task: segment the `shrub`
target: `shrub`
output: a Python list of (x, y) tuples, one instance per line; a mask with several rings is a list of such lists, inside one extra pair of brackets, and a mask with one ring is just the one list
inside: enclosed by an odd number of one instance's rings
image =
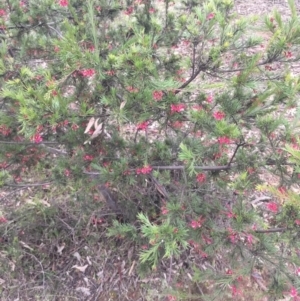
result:
[[(1, 76), (1, 169), (1, 183), (8, 183), (12, 176), (16, 183), (26, 182), (26, 177), (31, 169), (40, 170), (40, 179), (48, 177), (57, 184), (79, 181), (92, 171), (99, 174), (100, 190), (108, 205), (119, 217), (108, 231), (109, 236), (129, 237), (141, 246), (140, 260), (144, 267), (156, 268), (163, 259), (175, 260), (190, 250), (206, 269), (195, 268), (194, 281), (203, 285), (212, 282), (217, 289), (209, 293), (216, 296), (227, 287), (235, 298), (242, 294), (241, 286), (246, 279), (255, 282), (262, 291), (278, 296), (293, 289), (292, 297), (296, 297), (299, 284), (291, 264), (299, 266), (298, 251), (298, 227), (300, 218), (298, 196), (291, 191), (298, 179), (297, 162), (288, 162), (290, 152), (293, 158), (298, 147), (297, 124), (286, 118), (289, 108), (298, 108), (299, 78), (291, 72), (291, 64), (299, 60), (299, 23), (294, 2), (290, 0), (291, 17), (285, 22), (276, 10), (271, 16), (241, 18), (234, 13), (232, 0), (211, 0), (206, 2), (114, 1), (89, 0), (85, 2), (41, 0), (1, 2), (0, 21), (2, 35), (0, 68)], [(262, 175), (272, 175), (272, 181), (266, 184)], [(264, 273), (269, 274), (267, 284), (261, 280)], [(253, 195), (254, 190), (263, 192), (263, 196)], [(213, 266), (219, 259), (218, 274)]]

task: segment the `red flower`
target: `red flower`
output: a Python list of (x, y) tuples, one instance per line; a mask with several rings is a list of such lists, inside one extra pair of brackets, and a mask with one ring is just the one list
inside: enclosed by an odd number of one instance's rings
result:
[(128, 7), (125, 11), (124, 13), (127, 15), (131, 15), (133, 12), (134, 8), (131, 6), (132, 7)]
[(146, 130), (149, 124), (149, 121), (145, 121), (137, 125), (137, 130)]
[(182, 41), (183, 45), (185, 46), (189, 46), (190, 45), (190, 41), (186, 39)]
[(1, 9), (0, 10), (0, 17), (7, 15), (6, 14), (5, 10)]
[(113, 70), (109, 70), (105, 72), (107, 75), (112, 76), (116, 74), (117, 73)]
[(222, 145), (223, 144), (229, 144), (231, 142), (229, 138), (225, 136), (221, 137), (218, 138), (218, 143)]
[(247, 234), (246, 236), (246, 240), (247, 244), (252, 245), (253, 243), (253, 236), (251, 234)]
[(225, 113), (220, 111), (215, 112), (213, 113), (213, 117), (217, 120), (221, 120), (225, 118)]
[(241, 291), (239, 290), (238, 290), (236, 286), (232, 285), (231, 288), (232, 296), (234, 297), (240, 295), (241, 295)]
[(197, 182), (202, 183), (204, 183), (206, 180), (206, 175), (202, 173), (199, 173), (196, 177)]
[(226, 214), (227, 217), (230, 218), (236, 218), (236, 214), (235, 214), (230, 210), (226, 212), (223, 213)]
[(207, 96), (206, 100), (209, 104), (210, 103), (213, 101), (213, 97), (214, 96), (211, 95)]
[(267, 202), (267, 209), (271, 211), (272, 212), (277, 213), (278, 211), (278, 207), (277, 203), (273, 202), (269, 202), (268, 204)]
[(73, 131), (77, 131), (79, 127), (77, 124), (72, 124), (71, 128)]
[(238, 239), (238, 237), (237, 233), (235, 233), (230, 227), (229, 232), (229, 233), (228, 237), (231, 243), (233, 244), (237, 243)]
[(192, 220), (190, 223), (190, 227), (194, 229), (201, 228), (205, 220), (205, 217), (204, 219), (201, 215), (197, 220)]
[(95, 51), (95, 46), (94, 45), (90, 45), (86, 48), (91, 52)]
[(37, 133), (30, 139), (35, 143), (39, 143), (43, 141), (43, 140), (40, 134), (38, 133)]
[(281, 194), (286, 194), (287, 192), (285, 187), (279, 187), (278, 190)]
[(213, 19), (215, 16), (215, 14), (214, 13), (210, 13), (208, 14), (206, 19), (209, 20)]
[(295, 223), (298, 227), (300, 224), (300, 220), (298, 219), (297, 220), (296, 218)]
[(154, 91), (152, 94), (154, 100), (156, 101), (160, 101), (163, 97), (163, 92), (161, 91)]
[(68, 0), (59, 0), (59, 5), (62, 7), (67, 7), (68, 5)]
[(168, 210), (166, 207), (167, 206), (162, 206), (161, 209), (161, 214), (164, 215), (168, 214), (169, 211)]
[(196, 248), (200, 247), (198, 246), (200, 245), (193, 240), (188, 240), (188, 242), (192, 247)]
[(131, 93), (137, 93), (139, 90), (138, 89), (133, 87), (134, 86), (129, 86), (125, 88), (127, 89), (126, 90)]
[(80, 74), (84, 77), (90, 77), (94, 75), (96, 73), (94, 69), (84, 69), (80, 71)]
[(193, 219), (190, 223), (190, 227), (194, 229), (199, 228), (199, 224), (198, 221), (194, 220)]
[(209, 245), (213, 243), (213, 239), (205, 235), (202, 235), (202, 238), (205, 243)]
[(70, 175), (70, 170), (66, 169), (65, 168), (64, 175), (67, 177), (71, 176)]
[(155, 13), (155, 9), (153, 8), (151, 8), (148, 10), (150, 14), (153, 13)]
[(86, 161), (92, 161), (94, 157), (91, 155), (84, 155), (83, 159)]
[(6, 223), (7, 221), (7, 219), (3, 216), (1, 216), (0, 219), (0, 223)]
[(0, 134), (2, 134), (4, 136), (8, 136), (11, 132), (11, 130), (5, 125), (1, 125), (0, 128)]
[(286, 58), (291, 58), (292, 56), (292, 52), (290, 51), (285, 51), (284, 54)]
[(294, 287), (292, 287), (290, 291), (290, 293), (291, 297), (296, 298), (298, 295), (297, 289)]
[(184, 111), (185, 107), (185, 104), (171, 104), (171, 111), (172, 113), (176, 112), (180, 112)]
[(152, 167), (148, 165), (141, 168), (137, 168), (136, 171), (137, 174), (147, 174), (151, 173), (152, 169)]

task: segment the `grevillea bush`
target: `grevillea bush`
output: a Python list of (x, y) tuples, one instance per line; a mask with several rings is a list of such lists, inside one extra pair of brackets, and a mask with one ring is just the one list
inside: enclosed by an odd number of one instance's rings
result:
[[(283, 295), (298, 301), (300, 259), (299, 228), (300, 223), (299, 198), (296, 190), (299, 179), (298, 101), (300, 84), (299, 77), (291, 69), (300, 57), (300, 24), (294, 1), (289, 0), (291, 15), (286, 21), (275, 10), (271, 15), (242, 18), (235, 13), (233, 0), (185, 1), (50, 0), (22, 1), (0, 1), (0, 84), (1, 185), (29, 183), (28, 175), (32, 169), (39, 170), (41, 179), (56, 185), (88, 180), (88, 173), (98, 174), (97, 182), (107, 203), (117, 216), (106, 231), (107, 235), (135, 243), (140, 249), (140, 267), (146, 269), (158, 269), (162, 261), (174, 262), (192, 255), (193, 280), (203, 288), (202, 300), (218, 300), (228, 294), (237, 299), (246, 297), (242, 284), (247, 281), (257, 288), (257, 301), (264, 294), (275, 300)], [(183, 291), (181, 297), (169, 296), (169, 300), (185, 300)], [(9, 213), (3, 214), (3, 224), (9, 220)], [(272, 179), (266, 183), (266, 174)], [(193, 266), (193, 260), (202, 264)], [(289, 112), (296, 112), (293, 119)]]

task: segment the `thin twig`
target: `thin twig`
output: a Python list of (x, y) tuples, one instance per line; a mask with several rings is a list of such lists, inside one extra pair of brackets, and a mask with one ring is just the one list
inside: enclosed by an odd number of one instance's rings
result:
[(237, 145), (231, 158), (228, 164), (228, 166), (230, 166), (238, 150), (241, 146), (245, 145), (245, 143), (241, 143), (237, 144)]
[(40, 186), (49, 185), (52, 183), (50, 182), (46, 182), (44, 183), (40, 183), (24, 184), (26, 183), (22, 184), (4, 184), (4, 186), (13, 187), (35, 187)]
[(11, 144), (28, 145), (35, 145), (37, 146), (47, 144), (59, 144), (59, 142), (55, 142), (47, 141), (40, 143), (38, 143), (26, 141), (19, 142), (15, 141), (0, 141), (0, 144)]
[(170, 286), (171, 282), (172, 269), (173, 257), (174, 256), (171, 256), (170, 259), (170, 265), (168, 277), (168, 283)]
[(34, 255), (28, 252), (24, 251), (22, 251), (26, 254), (30, 256), (36, 260), (40, 266), (41, 267), (42, 279), (42, 287), (44, 290), (45, 286), (45, 272), (42, 264), (40, 260), (38, 260), (38, 258)]
[[(226, 165), (222, 165), (220, 166), (194, 166), (195, 171), (196, 170), (213, 171), (225, 170), (229, 170), (232, 166)], [(179, 166), (150, 166), (154, 169), (159, 170), (182, 170), (186, 169), (186, 166), (181, 165)]]
[(291, 230), (291, 228), (270, 228), (272, 229), (260, 230), (255, 230), (255, 233), (273, 233), (280, 232), (284, 232), (288, 230)]

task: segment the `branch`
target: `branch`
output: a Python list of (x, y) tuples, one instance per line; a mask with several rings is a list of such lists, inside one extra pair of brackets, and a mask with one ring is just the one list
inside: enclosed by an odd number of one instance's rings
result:
[(0, 141), (0, 144), (12, 144), (27, 145), (35, 145), (37, 146), (45, 144), (59, 144), (59, 142), (53, 142), (47, 141), (40, 143), (30, 142), (26, 141), (22, 142), (10, 141)]
[(272, 229), (260, 230), (255, 230), (255, 233), (273, 233), (280, 232), (284, 232), (288, 230), (291, 230), (291, 228), (270, 228)]
[[(227, 170), (231, 169), (231, 166), (227, 165), (222, 165), (224, 166), (195, 166), (194, 169), (197, 170), (212, 171), (216, 171)], [(152, 166), (153, 169), (160, 170), (183, 170), (187, 167), (182, 165), (180, 166)]]
[(43, 182), (45, 183), (40, 183), (24, 184), (4, 184), (4, 186), (13, 187), (35, 187), (40, 186), (49, 185), (52, 183), (50, 182)]
[(192, 76), (184, 83), (177, 89), (175, 90), (175, 94), (177, 94), (184, 88), (190, 84), (200, 73), (200, 72), (204, 70), (206, 68), (202, 68), (205, 67), (205, 63), (204, 65), (200, 65), (197, 71), (195, 72), (193, 72)]
[(237, 145), (231, 158), (228, 164), (228, 166), (230, 166), (237, 152), (240, 147), (246, 144), (247, 143), (243, 142), (238, 144)]

